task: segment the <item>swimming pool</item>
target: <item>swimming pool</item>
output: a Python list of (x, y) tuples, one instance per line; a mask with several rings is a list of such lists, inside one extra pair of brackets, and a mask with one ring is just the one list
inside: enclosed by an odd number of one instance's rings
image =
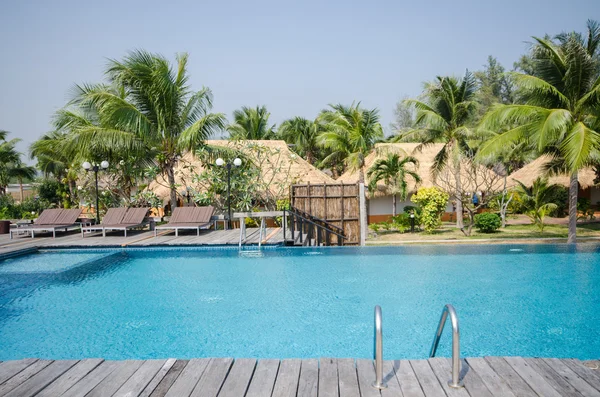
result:
[[(120, 359), (215, 357), (371, 357), (373, 346), (373, 307), (379, 304), (383, 309), (384, 358), (426, 358), (443, 305), (452, 302), (461, 322), (461, 351), (464, 356), (509, 355), (597, 359), (600, 354), (600, 245), (463, 246), (366, 247), (368, 248), (269, 248), (259, 258), (230, 249), (148, 249), (58, 250), (11, 258), (0, 262), (0, 360), (34, 357), (57, 359), (96, 357)], [(450, 356), (450, 333), (447, 329), (438, 350), (440, 356)]]

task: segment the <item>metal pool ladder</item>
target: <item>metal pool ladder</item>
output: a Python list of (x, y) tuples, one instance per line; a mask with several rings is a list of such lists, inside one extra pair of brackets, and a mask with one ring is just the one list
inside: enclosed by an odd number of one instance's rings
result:
[(463, 388), (463, 382), (459, 380), (460, 370), (460, 334), (458, 317), (454, 308), (451, 304), (446, 304), (443, 309), (437, 330), (434, 338), (429, 357), (432, 358), (434, 357), (448, 316), (450, 316), (452, 327), (452, 377), (450, 381), (448, 381), (448, 385), (453, 388)]
[(374, 319), (374, 328), (375, 338), (374, 342), (375, 346), (375, 364), (376, 380), (372, 384), (373, 387), (377, 389), (387, 389), (387, 384), (383, 380), (383, 357), (382, 334), (382, 315), (381, 306), (375, 306)]

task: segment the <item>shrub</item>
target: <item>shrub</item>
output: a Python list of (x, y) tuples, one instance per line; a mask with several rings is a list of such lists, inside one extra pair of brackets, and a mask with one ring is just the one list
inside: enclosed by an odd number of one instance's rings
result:
[(449, 199), (449, 195), (440, 189), (435, 187), (429, 188), (420, 188), (416, 194), (412, 196), (411, 200), (419, 205), (421, 209), (421, 220), (426, 233), (431, 233), (437, 228), (441, 226), (441, 215), (445, 209)]
[(492, 233), (496, 231), (501, 225), (501, 219), (497, 214), (493, 213), (480, 213), (482, 214), (477, 214), (474, 218), (476, 228), (483, 233)]

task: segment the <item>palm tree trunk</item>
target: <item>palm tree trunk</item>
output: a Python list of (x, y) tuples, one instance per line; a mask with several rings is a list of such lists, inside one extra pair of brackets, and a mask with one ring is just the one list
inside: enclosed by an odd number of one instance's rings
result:
[(568, 235), (568, 239), (567, 243), (572, 244), (576, 243), (577, 210), (578, 188), (578, 176), (577, 172), (573, 172), (570, 176), (569, 195), (569, 214)]
[(177, 193), (175, 185), (174, 166), (170, 163), (169, 163), (166, 168), (166, 172), (169, 185), (170, 189), (170, 197), (171, 211), (173, 211), (177, 206)]
[(455, 185), (455, 192), (456, 204), (455, 208), (456, 218), (456, 227), (461, 230), (464, 228), (463, 217), (462, 189), (461, 176), (460, 159), (454, 163)]
[(393, 194), (392, 199), (392, 216), (395, 217), (397, 212), (397, 205), (396, 194)]
[(24, 197), (23, 186), (23, 182), (22, 178), (18, 178), (20, 190), (20, 202), (23, 203)]

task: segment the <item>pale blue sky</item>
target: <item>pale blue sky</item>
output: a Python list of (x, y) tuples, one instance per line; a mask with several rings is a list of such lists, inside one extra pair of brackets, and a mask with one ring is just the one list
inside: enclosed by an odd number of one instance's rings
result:
[(386, 130), (393, 119), (394, 104), (402, 97), (419, 95), (423, 82), (440, 75), (462, 75), (466, 69), (479, 70), (491, 53), (509, 68), (527, 48), (525, 43), (533, 35), (555, 34), (567, 30), (584, 31), (586, 19), (600, 19), (600, 0), (512, 0), (498, 1), (476, 0), (295, 1), (276, 0), (234, 1), (89, 1), (59, 0), (50, 1), (4, 0), (0, 3), (0, 127), (23, 139), (20, 149), (25, 152), (29, 144), (49, 129), (51, 114), (64, 105), (74, 83), (101, 81), (107, 58), (121, 58), (129, 50), (139, 48), (161, 53), (172, 59), (176, 52), (188, 52), (192, 88), (211, 87), (215, 98), (214, 111), (223, 112), (230, 118), (233, 110), (242, 106), (266, 105), (275, 123), (296, 115), (312, 118), (329, 103), (361, 101), (364, 107), (379, 107)]

